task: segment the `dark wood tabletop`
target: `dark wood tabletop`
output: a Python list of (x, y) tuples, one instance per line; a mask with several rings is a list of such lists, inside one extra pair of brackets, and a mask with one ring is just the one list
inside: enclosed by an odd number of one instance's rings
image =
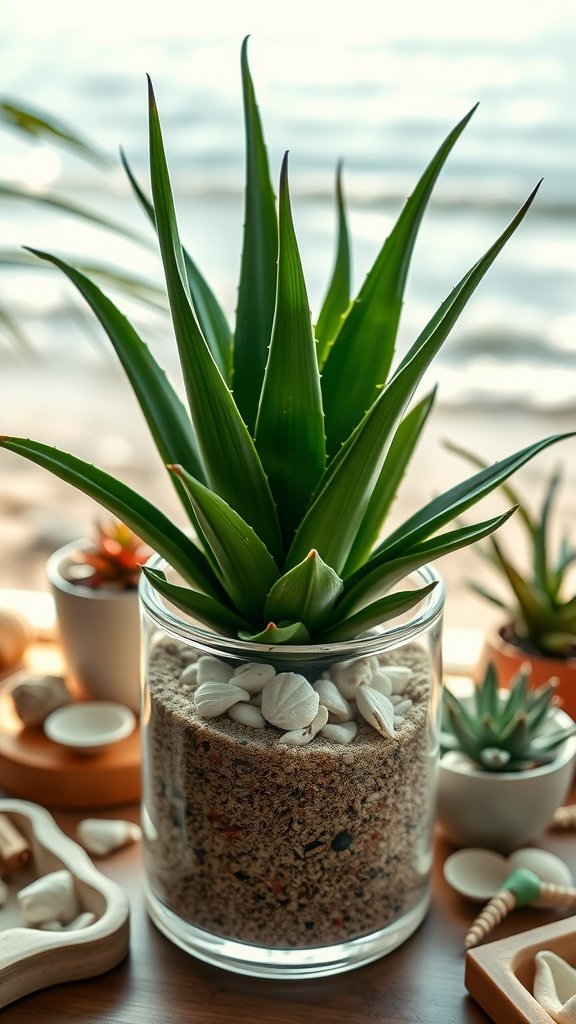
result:
[[(257, 1024), (476, 1024), (486, 1024), (488, 1017), (465, 992), (463, 936), (477, 909), (452, 891), (443, 880), (442, 863), (452, 849), (438, 835), (435, 862), (432, 905), (429, 914), (416, 933), (395, 952), (363, 968), (323, 980), (280, 982), (245, 978), (208, 966), (179, 950), (163, 937), (147, 918), (141, 888), (141, 864), (139, 847), (130, 847), (96, 863), (128, 892), (131, 904), (131, 945), (129, 958), (113, 971), (91, 980), (55, 986), (20, 1000), (2, 1011), (2, 1024), (165, 1024), (228, 1024)], [(557, 920), (559, 915), (550, 911), (523, 910), (515, 912), (493, 935), (498, 938)], [(548, 834), (537, 844), (563, 857), (576, 875), (576, 834)], [(72, 836), (80, 815), (55, 813), (56, 821)], [(114, 812), (116, 816), (137, 820), (137, 807)]]

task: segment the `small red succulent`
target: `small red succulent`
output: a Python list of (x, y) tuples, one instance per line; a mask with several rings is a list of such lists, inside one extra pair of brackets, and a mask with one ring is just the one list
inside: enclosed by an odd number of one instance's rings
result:
[(152, 551), (130, 528), (120, 521), (111, 519), (105, 522), (96, 521), (96, 535), (93, 548), (80, 551), (69, 571), (70, 581), (96, 589), (101, 588), (120, 590), (137, 589), (141, 565), (147, 561)]

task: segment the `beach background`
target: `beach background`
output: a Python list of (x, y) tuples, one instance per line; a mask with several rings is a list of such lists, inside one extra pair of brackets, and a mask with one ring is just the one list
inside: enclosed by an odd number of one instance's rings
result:
[[(537, 9), (511, 0), (486, 0), (481, 10), (443, 0), (436, 4), (408, 3), (392, 13), (370, 0), (347, 4), (296, 1), (282, 8), (260, 2), (196, 4), (164, 0), (160, 13), (141, 5), (103, 0), (94, 11), (57, 0), (49, 5), (4, 0), (1, 97), (56, 113), (114, 158), (121, 144), (144, 182), (147, 154), (145, 71), (153, 75), (185, 242), (233, 319), (243, 218), (243, 135), (238, 53), (243, 35), (251, 32), (250, 57), (275, 178), (285, 149), (290, 148), (292, 201), (313, 315), (317, 313), (330, 271), (334, 244), (334, 167), (343, 157), (357, 290), (416, 180), (449, 130), (477, 100), (481, 104), (443, 171), (420, 234), (410, 275), (398, 344), (401, 356), (450, 290), (502, 230), (540, 178), (545, 178), (533, 208), (468, 305), (423, 385), (439, 384), (437, 407), (394, 508), (391, 526), (470, 471), (442, 446), (447, 438), (494, 460), (550, 433), (576, 429), (576, 67), (576, 9), (570, 0), (551, 0)], [(0, 343), (0, 431), (55, 443), (117, 474), (177, 516), (177, 509), (133, 398), (97, 326), (84, 318), (72, 287), (53, 270), (0, 266), (0, 305), (15, 316), (34, 347), (28, 354), (3, 334)], [(43, 565), (49, 550), (91, 529), (98, 507), (65, 485), (8, 452), (0, 454), (0, 587), (46, 587)], [(117, 162), (106, 173), (59, 149), (1, 128), (0, 184), (23, 184), (38, 196), (56, 192), (132, 226), (153, 242)], [(0, 196), (1, 248), (5, 257), (24, 244), (46, 248), (70, 259), (112, 264), (161, 282), (161, 271), (154, 245), (136, 245), (56, 210)], [(517, 488), (533, 508), (541, 502), (545, 478), (560, 462), (566, 479), (558, 501), (557, 534), (576, 519), (576, 438), (544, 453), (517, 476)], [(447, 623), (476, 628), (495, 620), (493, 611), (467, 591), (466, 578), (488, 579), (484, 563), (469, 549), (439, 563), (448, 585)], [(176, 373), (174, 346), (166, 319), (124, 297), (119, 300), (170, 372)], [(522, 562), (519, 529), (511, 520), (502, 539)], [(467, 517), (479, 519), (505, 507), (497, 495)]]

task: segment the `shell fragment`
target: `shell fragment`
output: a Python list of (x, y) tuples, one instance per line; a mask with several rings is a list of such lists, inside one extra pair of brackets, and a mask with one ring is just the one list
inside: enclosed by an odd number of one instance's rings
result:
[(262, 692), (262, 714), (269, 723), (281, 729), (292, 730), (302, 729), (311, 724), (317, 714), (319, 706), (319, 698), (318, 694), (304, 677), (296, 673), (287, 672), (278, 674), (266, 683)]
[(363, 685), (358, 688), (356, 697), (358, 710), (366, 722), (384, 736), (395, 736), (394, 717), (395, 709), (389, 698), (369, 686)]
[(351, 707), (347, 700), (343, 697), (335, 683), (330, 680), (322, 679), (318, 679), (313, 687), (319, 696), (320, 704), (326, 707), (330, 715), (339, 721), (348, 721), (351, 717)]
[(274, 667), (268, 664), (252, 663), (245, 663), (236, 669), (234, 673), (233, 681), (236, 685), (240, 686), (252, 695), (259, 693), (263, 690), (265, 684), (276, 675)]
[(63, 869), (42, 876), (17, 893), (17, 902), (22, 916), (26, 924), (34, 926), (42, 926), (55, 921), (68, 924), (78, 916), (79, 908), (72, 874), (68, 870)]
[(324, 706), (320, 705), (317, 713), (312, 722), (306, 728), (294, 730), (284, 733), (280, 738), (279, 743), (290, 745), (301, 746), (306, 745), (326, 726), (328, 719), (328, 711)]
[(331, 678), (338, 688), (343, 697), (347, 699), (355, 699), (357, 688), (361, 685), (370, 684), (373, 674), (372, 658), (364, 657), (336, 663), (332, 665), (330, 672)]
[(93, 856), (106, 856), (117, 850), (140, 840), (143, 833), (138, 825), (132, 822), (115, 819), (94, 819), (88, 818), (79, 823), (77, 829), (77, 836), (84, 849)]
[(226, 712), (235, 704), (250, 700), (250, 694), (236, 685), (226, 682), (203, 682), (196, 690), (194, 696), (195, 709), (200, 717), (207, 719), (215, 718)]
[(352, 721), (324, 725), (321, 731), (321, 735), (337, 743), (344, 744), (350, 744), (356, 736), (358, 727), (356, 723)]

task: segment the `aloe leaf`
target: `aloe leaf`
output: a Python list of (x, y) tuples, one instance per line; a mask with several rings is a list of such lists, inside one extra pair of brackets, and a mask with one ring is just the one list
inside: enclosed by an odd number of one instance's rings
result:
[[(465, 305), (502, 248), (521, 222), (536, 194), (537, 187), (506, 229), (488, 251), (463, 278), (427, 325), (393, 377), (383, 389), (361, 422), (330, 463), (311, 505), (298, 530), (288, 556), (289, 567), (301, 560), (312, 547), (316, 547), (327, 562), (339, 573), (347, 561), (357, 531), (364, 516), (373, 489), (380, 475), (391, 435), (425, 371), (440, 348)], [(334, 529), (334, 523), (339, 523), (339, 530)]]
[(549, 613), (549, 609), (538, 596), (536, 588), (525, 580), (504, 554), (496, 540), (492, 537), (492, 544), (500, 566), (515, 596), (527, 625), (532, 633), (538, 634), (544, 624)]
[(323, 390), (328, 452), (332, 456), (360, 421), (375, 399), (379, 388), (386, 382), (392, 362), (405, 285), (413, 249), (424, 212), (438, 176), (451, 150), (474, 112), (474, 107), (449, 134), (422, 176), (380, 252), (331, 347), (323, 368), (322, 386)]
[(561, 475), (560, 471), (554, 471), (547, 488), (539, 519), (534, 535), (534, 572), (535, 578), (545, 592), (549, 592), (549, 586), (550, 582), (547, 544), (550, 515), (557, 490), (561, 482)]
[(1, 436), (0, 446), (22, 455), (88, 495), (106, 508), (132, 529), (151, 547), (169, 562), (187, 581), (203, 590), (208, 595), (221, 600), (225, 595), (207, 560), (190, 539), (181, 531), (159, 510), (135, 491), (98, 468), (56, 448), (25, 438)]
[(326, 621), (342, 591), (343, 583), (340, 577), (322, 560), (317, 551), (312, 550), (304, 560), (275, 582), (268, 595), (264, 609), (264, 617), (269, 620), (301, 620), (312, 634)]
[(402, 524), (379, 545), (375, 553), (376, 558), (389, 559), (401, 555), (406, 548), (421, 541), (461, 514), (493, 490), (536, 455), (550, 446), (564, 439), (574, 436), (574, 432), (549, 437), (535, 443), (468, 478), (436, 498), (421, 509)]
[(494, 594), (482, 585), (475, 581), (469, 580), (467, 582), (468, 587), (484, 599), (507, 612), (511, 610), (508, 604), (503, 600)]
[(342, 184), (342, 165), (340, 161), (337, 168), (336, 181), (336, 198), (338, 227), (336, 257), (330, 281), (315, 328), (318, 366), (322, 368), (331, 345), (340, 329), (342, 319), (348, 309), (350, 303), (351, 269), (350, 243)]
[[(143, 412), (159, 453), (164, 463), (180, 463), (197, 478), (204, 480), (204, 474), (191, 422), (187, 412), (163, 371), (158, 365), (147, 347), (130, 323), (110, 300), (83, 274), (54, 255), (35, 249), (28, 249), (36, 256), (51, 263), (62, 271), (77, 288), (98, 318), (111, 341)], [(179, 496), (183, 498), (183, 490), (180, 481), (174, 478)], [(189, 510), (189, 503), (185, 501), (185, 508)]]
[(288, 545), (325, 468), (325, 443), (320, 380), (306, 288), (292, 220), (288, 184), (286, 155), (283, 162), (280, 183), (278, 280), (276, 306), (270, 347), (256, 424), (255, 443), (277, 504), (282, 530)]
[[(224, 314), (212, 290), (187, 250), (183, 248), (184, 264), (192, 301), (201, 331), (225, 380), (230, 384), (232, 369), (232, 334)], [(125, 154), (121, 149), (120, 155), (123, 166), (135, 195), (155, 230), (156, 220), (153, 206), (141, 187), (131, 169)]]
[(239, 630), (248, 628), (248, 623), (241, 617), (211, 597), (188, 588), (175, 585), (168, 582), (164, 573), (144, 566), (143, 571), (146, 577), (154, 588), (178, 608), (226, 636), (235, 635)]
[(246, 178), (243, 246), (234, 337), (234, 364), (233, 383), (236, 402), (251, 432), (254, 428), (270, 340), (275, 304), (278, 248), (278, 227), (274, 194), (270, 178), (268, 159), (252, 80), (248, 63), (246, 38), (242, 44), (241, 65), (246, 141)]
[(499, 708), (498, 683), (498, 679), (495, 667), (492, 663), (489, 663), (482, 685), (475, 688), (475, 692), (478, 710), (480, 715), (488, 715), (493, 719), (497, 716)]
[(224, 587), (239, 611), (250, 619), (257, 619), (262, 613), (263, 599), (279, 576), (278, 568), (265, 546), (252, 529), (223, 499), (196, 480), (179, 465), (171, 468), (182, 480), (194, 507), (201, 530), (216, 560)]
[(21, 131), (26, 134), (47, 139), (52, 142), (70, 148), (79, 155), (101, 167), (107, 168), (111, 162), (109, 157), (80, 136), (74, 129), (48, 114), (26, 106), (19, 100), (17, 104), (4, 98), (0, 103), (0, 120), (11, 127)]
[(150, 130), (151, 176), (156, 221), (169, 298), (184, 380), (201, 456), (209, 484), (259, 535), (273, 555), (279, 555), (282, 547), (276, 510), (264, 472), (252, 440), (226, 383), (220, 373), (197, 323), (192, 307), (187, 282), (185, 265), (177, 228), (175, 212), (155, 98), (150, 82)]
[(409, 573), (428, 563), (482, 539), (503, 525), (516, 509), (510, 509), (504, 514), (476, 524), (445, 533), (414, 546), (403, 555), (390, 561), (370, 559), (367, 565), (346, 580), (344, 594), (340, 603), (347, 611), (384, 592)]
[(145, 236), (121, 223), (103, 216), (95, 211), (50, 193), (36, 193), (21, 187), (2, 184), (0, 188), (0, 197), (34, 203), (60, 210), (84, 221), (132, 240), (143, 246), (150, 247), (150, 241)]
[(265, 629), (253, 634), (245, 630), (240, 630), (238, 634), (239, 638), (246, 641), (267, 645), (288, 644), (307, 644), (310, 640), (310, 635), (304, 625), (300, 622), (276, 625), (274, 622), (270, 622)]
[(365, 607), (349, 617), (332, 622), (316, 639), (320, 642), (334, 642), (349, 639), (375, 626), (379, 625), (408, 611), (423, 600), (436, 587), (436, 581), (416, 591), (405, 591), (388, 595)]
[(344, 570), (344, 575), (350, 575), (357, 566), (366, 562), (374, 545), (379, 537), (383, 524), (390, 509), (433, 405), (436, 389), (432, 393), (423, 399), (401, 422), (396, 432), (375, 487), (368, 504), (367, 509), (354, 542)]
[[(517, 507), (519, 520), (520, 518), (523, 522), (531, 538), (535, 532), (536, 525), (529, 512), (526, 508), (517, 492), (510, 483), (504, 483), (499, 486), (509, 502)], [(491, 464), (466, 448), (450, 441), (445, 441), (443, 446), (449, 451), (465, 459), (472, 465), (480, 469), (488, 469)]]

